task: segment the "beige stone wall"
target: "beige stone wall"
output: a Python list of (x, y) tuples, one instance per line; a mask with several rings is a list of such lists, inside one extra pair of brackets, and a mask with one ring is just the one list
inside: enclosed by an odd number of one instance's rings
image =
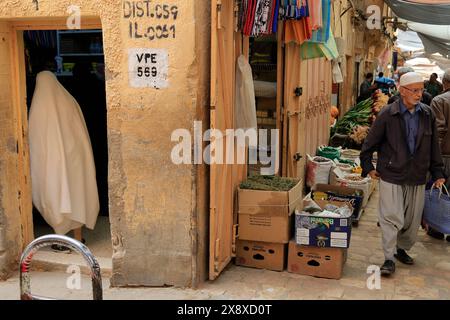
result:
[[(112, 227), (113, 259), (113, 273), (112, 284), (116, 286), (131, 285), (172, 285), (191, 286), (204, 277), (206, 261), (207, 194), (206, 177), (206, 167), (189, 165), (177, 166), (172, 163), (170, 156), (173, 145), (170, 139), (172, 131), (178, 128), (186, 128), (192, 131), (194, 119), (202, 119), (207, 123), (209, 76), (209, 6), (208, 2), (191, 0), (151, 1), (153, 5), (158, 4), (177, 5), (179, 13), (176, 20), (170, 19), (164, 22), (149, 17), (135, 18), (124, 18), (123, 0), (105, 0), (101, 1), (79, 0), (76, 4), (80, 6), (83, 17), (98, 16), (102, 21), (106, 68), (108, 115), (109, 181), (110, 217)], [(128, 52), (129, 48), (145, 48), (166, 49), (169, 56), (168, 71), (169, 87), (162, 89), (129, 87)], [(37, 4), (27, 0), (8, 0), (0, 8), (0, 19), (33, 18), (66, 17), (67, 8), (73, 2), (64, 0), (39, 0)], [(130, 24), (138, 23), (141, 36), (148, 26), (168, 23), (176, 28), (175, 38), (171, 37), (152, 40), (130, 36)], [(11, 135), (14, 130), (2, 126), (1, 137)], [(0, 187), (4, 194), (9, 183), (2, 179)], [(7, 74), (0, 84), (2, 92), (6, 90), (4, 84), (7, 79)], [(4, 107), (2, 102), (1, 120), (3, 124)], [(6, 118), (9, 125), (14, 125), (13, 119)], [(0, 208), (6, 204), (2, 201)]]
[[(366, 73), (373, 72), (377, 65), (377, 57), (386, 46), (386, 41), (382, 36), (381, 30), (369, 30), (365, 21), (359, 18), (359, 23), (352, 23), (354, 17), (362, 14), (369, 16), (366, 9), (371, 5), (375, 5), (379, 7), (381, 16), (387, 16), (386, 7), (383, 0), (353, 0), (354, 9), (360, 10), (358, 14), (353, 8), (347, 10), (350, 6), (350, 1), (345, 0), (335, 1), (333, 5), (333, 24), (334, 36), (343, 38), (345, 42), (345, 58), (341, 57), (341, 65), (344, 76), (344, 82), (341, 86), (339, 101), (342, 109), (341, 116), (355, 104), (359, 86), (364, 80)], [(358, 82), (356, 78), (355, 61), (360, 63), (358, 76)]]

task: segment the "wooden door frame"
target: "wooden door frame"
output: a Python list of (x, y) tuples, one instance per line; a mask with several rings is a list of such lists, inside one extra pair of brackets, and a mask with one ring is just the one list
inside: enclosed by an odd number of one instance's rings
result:
[[(22, 249), (26, 247), (34, 238), (32, 211), (31, 177), (30, 168), (30, 161), (28, 139), (28, 126), (27, 105), (25, 59), (24, 50), (23, 31), (28, 30), (68, 30), (66, 18), (50, 18), (26, 19), (19, 19), (9, 20), (11, 37), (10, 44), (11, 72), (11, 85), (13, 109), (16, 116), (16, 132), (18, 152), (19, 199), (19, 207), (22, 232)], [(82, 17), (81, 22), (81, 29), (102, 29), (100, 18), (92, 17)]]

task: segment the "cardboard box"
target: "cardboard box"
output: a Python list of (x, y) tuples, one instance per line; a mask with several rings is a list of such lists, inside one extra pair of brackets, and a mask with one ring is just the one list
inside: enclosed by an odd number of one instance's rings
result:
[(239, 204), (238, 208), (239, 230), (238, 232), (240, 240), (247, 240), (277, 243), (288, 243), (292, 236), (292, 215), (296, 209), (301, 209), (303, 201), (302, 198), (302, 186), (303, 182), (300, 180), (297, 185), (290, 190), (285, 192), (277, 191), (265, 191), (241, 189), (238, 190), (238, 200)]
[[(322, 247), (343, 248), (348, 248), (350, 245), (350, 241), (352, 225), (352, 217), (344, 218), (337, 218), (327, 217), (301, 212), (296, 212), (295, 217), (295, 240), (297, 244), (301, 245)], [(339, 207), (346, 206), (350, 207), (349, 202), (322, 200), (313, 200), (322, 210), (329, 204)]]
[[(348, 202), (352, 206), (353, 210), (353, 219), (358, 219), (361, 211), (364, 199), (364, 191), (360, 189), (356, 189), (335, 185), (317, 184), (311, 194), (311, 198), (316, 201), (322, 199), (323, 199), (323, 193), (327, 194), (326, 195), (326, 199), (331, 201), (335, 201)], [(355, 189), (360, 193), (360, 195), (355, 195)]]
[(288, 257), (288, 272), (323, 278), (336, 279), (341, 279), (347, 256), (347, 249), (331, 248), (323, 248), (297, 245), (293, 239), (289, 244)]
[(279, 271), (283, 271), (285, 268), (285, 264), (287, 245), (288, 244), (272, 243), (252, 241), (238, 240), (236, 246), (236, 265)]

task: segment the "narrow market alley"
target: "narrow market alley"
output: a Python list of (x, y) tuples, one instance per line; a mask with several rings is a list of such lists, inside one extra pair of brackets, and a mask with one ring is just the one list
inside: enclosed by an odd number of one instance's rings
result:
[[(197, 289), (173, 288), (111, 288), (107, 278), (103, 278), (104, 299), (112, 300), (135, 299), (158, 300), (197, 300), (222, 299), (227, 300), (246, 299), (270, 300), (274, 299), (303, 300), (331, 300), (335, 299), (350, 300), (386, 300), (431, 299), (446, 300), (450, 299), (450, 243), (444, 240), (438, 240), (430, 237), (421, 229), (419, 233), (419, 239), (410, 255), (415, 258), (416, 264), (411, 267), (397, 263), (397, 272), (390, 278), (381, 278), (381, 288), (370, 290), (366, 285), (371, 274), (366, 273), (370, 265), (380, 265), (383, 261), (380, 232), (377, 226), (378, 191), (375, 191), (357, 227), (352, 230), (351, 243), (342, 278), (338, 280), (317, 278), (284, 272), (279, 272), (241, 267), (230, 264), (220, 277), (212, 282), (206, 282)], [(66, 272), (31, 272), (31, 287), (34, 294), (56, 297), (63, 299), (92, 299), (90, 278), (83, 276), (80, 290), (68, 290), (66, 286), (69, 276)], [(0, 282), (0, 299), (19, 299), (19, 279), (17, 274), (5, 282)]]

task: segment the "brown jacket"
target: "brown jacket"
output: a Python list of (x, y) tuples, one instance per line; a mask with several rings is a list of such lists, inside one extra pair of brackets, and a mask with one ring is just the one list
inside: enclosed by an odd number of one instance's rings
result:
[(442, 155), (446, 156), (450, 156), (450, 132), (449, 128), (450, 122), (450, 89), (444, 93), (435, 97), (432, 102), (431, 106), (436, 116), (436, 121), (439, 139)]
[(375, 170), (372, 161), (374, 152), (378, 151), (377, 171), (379, 172), (382, 180), (397, 185), (423, 185), (427, 183), (427, 173), (430, 172), (434, 180), (444, 177), (443, 168), (443, 162), (440, 151), (437, 133), (435, 117), (430, 108), (424, 104), (420, 104), (422, 111), (420, 111), (419, 129), (418, 134), (415, 153), (411, 156), (406, 138), (406, 127), (400, 111), (400, 102), (396, 101), (383, 109), (374, 123), (364, 143), (360, 156), (361, 164), (363, 171), (362, 175), (367, 176), (370, 171)]

